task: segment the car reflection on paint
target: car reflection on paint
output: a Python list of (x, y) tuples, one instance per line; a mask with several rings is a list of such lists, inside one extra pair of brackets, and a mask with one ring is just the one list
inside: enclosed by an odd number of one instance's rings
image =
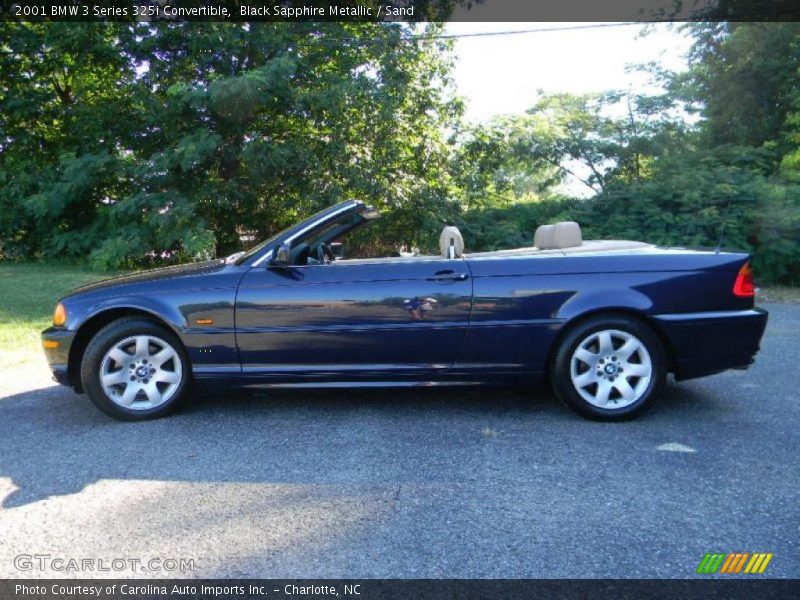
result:
[(411, 299), (403, 299), (404, 306), (414, 320), (421, 320), (425, 318), (426, 314), (434, 309), (438, 303), (437, 299), (430, 297), (415, 297)]

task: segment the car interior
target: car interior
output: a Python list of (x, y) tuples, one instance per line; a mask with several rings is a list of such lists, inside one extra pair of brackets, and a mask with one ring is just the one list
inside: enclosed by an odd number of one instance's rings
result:
[(466, 254), (463, 235), (457, 227), (448, 225), (443, 228), (439, 240), (439, 255), (399, 252), (399, 256), (367, 258), (346, 258), (341, 240), (354, 230), (380, 217), (378, 211), (369, 207), (364, 212), (327, 224), (321, 229), (313, 232), (307, 237), (296, 240), (290, 248), (291, 265), (316, 265), (344, 261), (349, 263), (362, 262), (409, 260), (424, 260), (510, 256), (526, 254), (561, 254), (631, 249), (653, 246), (643, 242), (623, 240), (583, 240), (580, 225), (572, 220), (538, 226), (533, 237), (533, 245), (527, 247)]

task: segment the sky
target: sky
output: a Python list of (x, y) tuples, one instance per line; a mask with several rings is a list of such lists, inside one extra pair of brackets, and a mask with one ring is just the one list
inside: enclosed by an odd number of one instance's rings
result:
[(462, 34), (567, 27), (604, 26), (568, 31), (557, 31), (488, 37), (459, 38), (456, 42), (455, 80), (458, 94), (466, 101), (466, 118), (472, 122), (484, 121), (496, 115), (521, 113), (532, 106), (537, 98), (537, 91), (582, 93), (606, 91), (611, 89), (642, 91), (649, 90), (647, 74), (628, 71), (627, 66), (655, 61), (672, 70), (683, 70), (686, 66), (685, 56), (690, 44), (689, 39), (676, 28), (665, 24), (651, 25), (649, 35), (641, 36), (644, 26), (640, 24), (625, 24), (613, 27), (598, 23), (479, 23), (454, 22), (446, 25), (446, 34)]

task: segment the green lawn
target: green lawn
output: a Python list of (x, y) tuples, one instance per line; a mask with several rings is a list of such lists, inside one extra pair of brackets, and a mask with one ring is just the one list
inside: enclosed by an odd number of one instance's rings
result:
[(5, 369), (43, 357), (39, 333), (51, 323), (53, 310), (58, 299), (67, 292), (78, 286), (114, 275), (109, 273), (98, 272), (70, 265), (31, 263), (0, 263), (0, 358)]

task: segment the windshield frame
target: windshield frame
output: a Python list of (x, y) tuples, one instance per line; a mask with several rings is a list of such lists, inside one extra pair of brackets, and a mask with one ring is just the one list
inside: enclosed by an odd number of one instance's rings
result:
[(350, 199), (323, 210), (300, 222), (281, 231), (255, 246), (244, 255), (236, 260), (235, 264), (255, 267), (265, 262), (272, 256), (274, 249), (283, 243), (292, 241), (296, 238), (322, 226), (330, 220), (344, 215), (349, 212), (361, 212), (367, 208), (366, 204), (360, 200)]

